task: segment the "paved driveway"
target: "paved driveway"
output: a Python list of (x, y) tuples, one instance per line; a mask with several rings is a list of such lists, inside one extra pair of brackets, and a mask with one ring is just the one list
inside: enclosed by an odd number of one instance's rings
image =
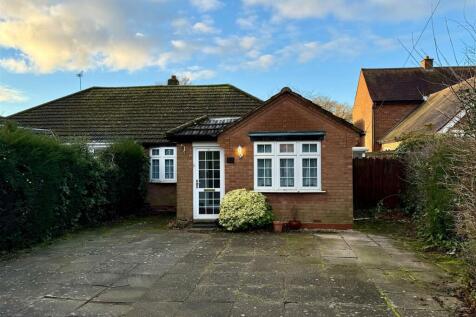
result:
[(436, 285), (445, 282), (446, 278), (442, 271), (417, 259), (413, 254), (397, 249), (388, 238), (348, 231), (336, 233), (252, 234), (200, 233), (195, 232), (158, 230), (149, 224), (145, 223), (118, 227), (104, 232), (93, 231), (76, 235), (71, 238), (0, 263), (0, 316), (263, 316), (394, 316), (396, 311), (402, 316), (449, 316), (444, 309), (455, 304), (456, 300), (436, 290)]

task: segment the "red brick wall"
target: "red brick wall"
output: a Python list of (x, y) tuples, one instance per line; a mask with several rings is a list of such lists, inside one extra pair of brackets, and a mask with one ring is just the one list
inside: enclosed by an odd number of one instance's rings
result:
[(416, 109), (420, 104), (394, 104), (384, 103), (386, 104), (378, 105), (374, 106), (373, 113), (374, 111), (374, 140), (373, 151), (377, 151), (381, 150), (381, 145), (377, 142), (381, 139), (393, 128), (401, 122), (405, 117)]
[(177, 144), (177, 218), (180, 219), (192, 220), (193, 216), (193, 151), (192, 144), (188, 143), (189, 144)]
[(353, 123), (358, 127), (366, 133), (360, 145), (367, 147), (369, 151), (373, 151), (373, 123), (372, 110), (373, 102), (370, 96), (366, 82), (361, 71), (359, 78), (353, 109), (352, 118)]
[(176, 211), (176, 204), (177, 186), (175, 183), (171, 184), (167, 183), (149, 183), (147, 189), (147, 195), (146, 200), (149, 205), (154, 209), (161, 210)]
[[(353, 217), (352, 188), (352, 147), (359, 143), (359, 135), (352, 130), (330, 119), (318, 111), (307, 106), (300, 104), (300, 99), (290, 95), (284, 95), (260, 111), (252, 117), (221, 135), (218, 140), (221, 147), (225, 149), (225, 157), (235, 156), (235, 164), (225, 163), (225, 191), (241, 188), (253, 189), (254, 185), (253, 150), (253, 145), (248, 136), (249, 131), (299, 131), (322, 130), (327, 133), (322, 143), (322, 188), (326, 193), (273, 193), (265, 194), (268, 198), (278, 219), (289, 220), (292, 216), (291, 208), (295, 208), (301, 221), (318, 226), (337, 224), (351, 225)], [(178, 150), (178, 181), (177, 192), (178, 196), (177, 213), (180, 218), (192, 219), (192, 151), (191, 144), (184, 145), (185, 152)], [(246, 154), (241, 160), (235, 154), (236, 147), (241, 144), (244, 148)]]

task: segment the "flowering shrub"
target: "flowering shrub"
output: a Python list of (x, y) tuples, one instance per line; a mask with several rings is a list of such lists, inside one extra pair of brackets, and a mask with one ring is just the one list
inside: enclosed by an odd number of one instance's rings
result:
[(226, 230), (231, 231), (244, 230), (262, 227), (271, 223), (273, 219), (271, 208), (263, 194), (243, 189), (238, 189), (229, 192), (225, 195), (221, 203), (220, 207), (219, 222)]

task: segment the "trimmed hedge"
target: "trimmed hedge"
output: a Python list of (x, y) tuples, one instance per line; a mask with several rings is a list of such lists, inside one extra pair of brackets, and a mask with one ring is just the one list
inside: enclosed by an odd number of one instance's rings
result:
[(26, 247), (32, 244), (55, 237), (77, 227), (94, 225), (114, 218), (120, 215), (135, 214), (143, 204), (145, 196), (145, 181), (147, 166), (147, 161), (142, 147), (130, 141), (124, 141), (112, 146), (107, 157), (95, 159), (84, 144), (64, 145), (56, 138), (34, 134), (27, 130), (18, 128), (11, 124), (7, 124), (0, 131), (0, 250), (9, 250)]

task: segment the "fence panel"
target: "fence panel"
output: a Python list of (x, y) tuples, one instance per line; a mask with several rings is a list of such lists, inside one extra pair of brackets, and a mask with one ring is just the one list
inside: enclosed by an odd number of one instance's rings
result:
[(400, 161), (392, 158), (353, 158), (353, 177), (354, 199), (354, 210), (362, 210), (375, 208), (381, 200), (385, 208), (398, 208), (400, 204), (400, 194), (403, 189), (403, 174), (404, 170), (403, 165)]

